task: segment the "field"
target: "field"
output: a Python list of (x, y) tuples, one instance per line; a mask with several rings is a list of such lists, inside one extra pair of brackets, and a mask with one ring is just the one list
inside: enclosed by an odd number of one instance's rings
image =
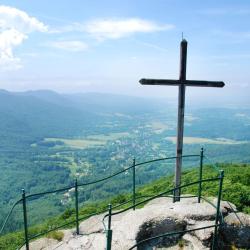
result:
[[(105, 145), (108, 141), (117, 140), (124, 137), (128, 137), (130, 133), (125, 132), (123, 133), (111, 133), (106, 135), (104, 134), (100, 134), (96, 135), (88, 136), (85, 138), (68, 139), (64, 138), (44, 138), (43, 142), (46, 143), (46, 142), (50, 142), (55, 143), (55, 147), (58, 149), (63, 147), (67, 147), (75, 149), (85, 149), (90, 147), (94, 147), (101, 146)], [(36, 144), (32, 144), (33, 147)]]
[[(184, 137), (183, 141), (185, 145), (186, 144), (211, 144), (228, 145), (235, 145), (248, 143), (248, 141), (238, 141), (230, 139), (224, 138), (219, 138), (213, 139), (197, 137)], [(172, 143), (176, 144), (176, 137), (166, 137), (167, 140), (172, 142)]]
[(170, 130), (173, 129), (173, 128), (165, 123), (158, 121), (153, 121), (149, 126), (155, 133), (159, 134), (166, 130)]

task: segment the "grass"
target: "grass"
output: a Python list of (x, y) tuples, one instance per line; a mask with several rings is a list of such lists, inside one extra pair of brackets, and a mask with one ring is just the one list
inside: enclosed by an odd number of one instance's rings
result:
[[(233, 145), (247, 143), (247, 141), (237, 141), (225, 138), (219, 138), (213, 139), (197, 137), (184, 137), (184, 144), (217, 144), (222, 145), (220, 144), (227, 145)], [(176, 137), (166, 137), (167, 140), (170, 141), (175, 144), (176, 142)]]
[(89, 147), (105, 145), (106, 143), (105, 141), (101, 140), (82, 139), (73, 139), (55, 138), (45, 138), (44, 141), (48, 142), (59, 141), (64, 143), (64, 145), (62, 146), (55, 146), (58, 147), (63, 147), (67, 146), (71, 148), (85, 149), (85, 148)]
[(48, 238), (54, 239), (58, 241), (62, 241), (63, 237), (64, 237), (64, 233), (61, 231), (54, 231), (49, 233), (45, 236)]
[(68, 147), (78, 149), (84, 149), (90, 147), (102, 146), (106, 144), (108, 141), (115, 140), (119, 139), (123, 137), (128, 137), (129, 135), (130, 134), (126, 132), (122, 132), (120, 133), (111, 133), (106, 135), (104, 134), (100, 134), (96, 135), (88, 136), (85, 138), (68, 139), (66, 138), (44, 138), (44, 142), (63, 142), (63, 145), (56, 145), (55, 147), (59, 148), (67, 146), (65, 147)]

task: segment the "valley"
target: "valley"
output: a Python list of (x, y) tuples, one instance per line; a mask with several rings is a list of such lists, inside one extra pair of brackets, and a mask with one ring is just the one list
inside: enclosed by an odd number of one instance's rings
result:
[[(48, 191), (72, 185), (76, 177), (81, 184), (108, 176), (127, 167), (131, 166), (134, 157), (137, 162), (175, 155), (176, 117), (175, 105), (164, 103), (166, 110), (162, 109), (162, 100), (148, 100), (141, 98), (91, 93), (77, 96), (65, 96), (52, 92), (19, 93), (1, 92), (0, 122), (0, 197), (0, 224), (2, 222), (12, 204), (21, 197), (21, 191), (23, 187), (27, 194)], [(205, 147), (205, 164), (220, 162), (250, 163), (250, 134), (249, 125), (250, 109), (233, 108), (202, 108), (190, 107), (187, 111), (185, 129), (184, 154), (199, 154), (200, 148)], [(61, 193), (56, 197), (51, 195), (35, 200), (31, 200), (28, 207), (30, 211), (30, 224), (40, 223), (41, 218), (49, 218), (58, 214), (73, 206), (72, 194)], [(131, 188), (132, 172), (127, 172), (122, 176), (117, 176), (110, 182), (106, 182), (83, 188), (79, 196), (80, 204), (106, 199), (112, 195), (125, 192)], [(173, 174), (175, 161), (153, 163), (138, 168), (136, 183), (139, 186), (154, 180), (164, 175)], [(199, 158), (190, 160), (184, 158), (183, 163), (184, 169), (198, 166)], [(15, 221), (13, 230), (20, 228), (22, 217), (17, 210), (11, 219)]]

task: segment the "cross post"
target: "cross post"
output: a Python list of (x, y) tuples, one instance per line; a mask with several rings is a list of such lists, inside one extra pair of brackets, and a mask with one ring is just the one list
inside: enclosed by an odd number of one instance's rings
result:
[(178, 99), (178, 112), (177, 129), (176, 152), (175, 180), (174, 178), (175, 184), (174, 201), (180, 201), (181, 191), (179, 187), (181, 186), (181, 178), (182, 160), (183, 146), (184, 124), (185, 98), (185, 94), (186, 86), (195, 87), (224, 87), (224, 82), (220, 81), (210, 81), (190, 80), (186, 80), (186, 75), (187, 53), (187, 41), (184, 39), (182, 39), (180, 49), (180, 71), (179, 80), (161, 79), (144, 79), (144, 78), (139, 81), (142, 85), (159, 85), (178, 86), (179, 90)]

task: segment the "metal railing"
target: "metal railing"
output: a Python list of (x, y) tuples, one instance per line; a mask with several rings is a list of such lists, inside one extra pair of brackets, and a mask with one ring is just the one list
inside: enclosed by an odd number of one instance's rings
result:
[[(224, 175), (224, 171), (221, 169), (219, 177), (212, 178), (206, 179), (202, 179), (198, 181), (183, 185), (178, 188), (183, 188), (194, 185), (201, 184), (207, 182), (218, 181), (219, 179), (219, 184), (217, 200), (216, 211), (215, 221), (214, 225), (185, 230), (175, 232), (168, 232), (163, 234), (148, 238), (138, 242), (128, 249), (131, 250), (151, 240), (161, 238), (178, 234), (182, 234), (193, 231), (205, 229), (214, 227), (214, 231), (212, 245), (212, 250), (219, 248), (217, 244), (218, 242), (218, 227), (222, 224), (223, 218), (222, 214), (220, 210), (220, 205), (222, 192), (222, 188)], [(108, 209), (109, 213), (104, 216), (103, 221), (106, 233), (106, 250), (111, 250), (112, 242), (112, 236), (113, 230), (112, 232), (111, 226), (112, 216), (114, 216), (125, 212), (135, 207), (134, 205), (119, 211), (112, 213), (112, 206), (110, 203)], [(169, 193), (175, 193), (176, 188), (174, 188), (156, 195), (135, 204), (135, 206), (139, 206), (156, 198), (161, 197)], [(198, 201), (199, 203), (202, 198), (213, 206), (215, 206), (205, 198), (201, 196), (201, 190), (199, 190)], [(108, 217), (108, 227), (106, 227), (104, 221)], [(182, 198), (181, 196), (178, 198)]]
[[(202, 178), (204, 154), (203, 148), (201, 148), (200, 154), (183, 155), (182, 158), (199, 157), (200, 161), (199, 172), (199, 180), (196, 182), (190, 183), (167, 191), (158, 195), (149, 198), (143, 201), (136, 203), (136, 199), (141, 199), (142, 197), (136, 195), (136, 167), (139, 166), (155, 162), (173, 159), (177, 158), (176, 156), (157, 159), (146, 161), (137, 164), (134, 158), (131, 166), (124, 169), (109, 176), (93, 181), (85, 183), (78, 183), (76, 178), (74, 185), (55, 190), (38, 193), (31, 194), (27, 195), (23, 189), (22, 192), (22, 198), (15, 203), (12, 207), (3, 224), (0, 230), (0, 235), (1, 235), (9, 219), (12, 212), (17, 205), (21, 203), (22, 205), (23, 216), (24, 232), (24, 236), (25, 240), (23, 244), (20, 248), (25, 245), (27, 250), (29, 250), (29, 242), (34, 239), (51, 232), (70, 225), (75, 224), (76, 229), (76, 233), (79, 234), (79, 222), (88, 218), (94, 215), (100, 214), (109, 211), (109, 214), (104, 217), (109, 216), (109, 220), (107, 232), (107, 250), (111, 249), (112, 236), (111, 223), (111, 217), (116, 214), (132, 209), (135, 210), (136, 206), (140, 205), (155, 198), (171, 193), (178, 189), (180, 192), (182, 188), (193, 185), (198, 185), (198, 192), (197, 196), (199, 204), (202, 198), (202, 183), (208, 181), (221, 180), (221, 189), (222, 187), (222, 181), (223, 177), (215, 178), (204, 180)], [(79, 203), (78, 196), (79, 192), (78, 187), (86, 186), (104, 181), (110, 179), (127, 171), (132, 169), (132, 179), (133, 183), (132, 190), (132, 198), (128, 201), (124, 202), (113, 207), (113, 209), (120, 207), (131, 202), (132, 202), (132, 206), (118, 212), (112, 213), (112, 207), (110, 204), (109, 208), (97, 213), (93, 213), (83, 217), (79, 217)], [(71, 190), (69, 189), (74, 189), (75, 203), (75, 219), (68, 222), (45, 231), (31, 236), (29, 235), (28, 226), (28, 222), (26, 204), (28, 199), (33, 198), (39, 198), (45, 195), (67, 191)], [(215, 224), (216, 233), (217, 235), (217, 229), (219, 218), (219, 214)], [(219, 213), (218, 206), (217, 207), (217, 213)], [(221, 196), (221, 190), (220, 193), (220, 198)], [(220, 199), (217, 200), (220, 202)], [(137, 245), (133, 246), (136, 247)]]

